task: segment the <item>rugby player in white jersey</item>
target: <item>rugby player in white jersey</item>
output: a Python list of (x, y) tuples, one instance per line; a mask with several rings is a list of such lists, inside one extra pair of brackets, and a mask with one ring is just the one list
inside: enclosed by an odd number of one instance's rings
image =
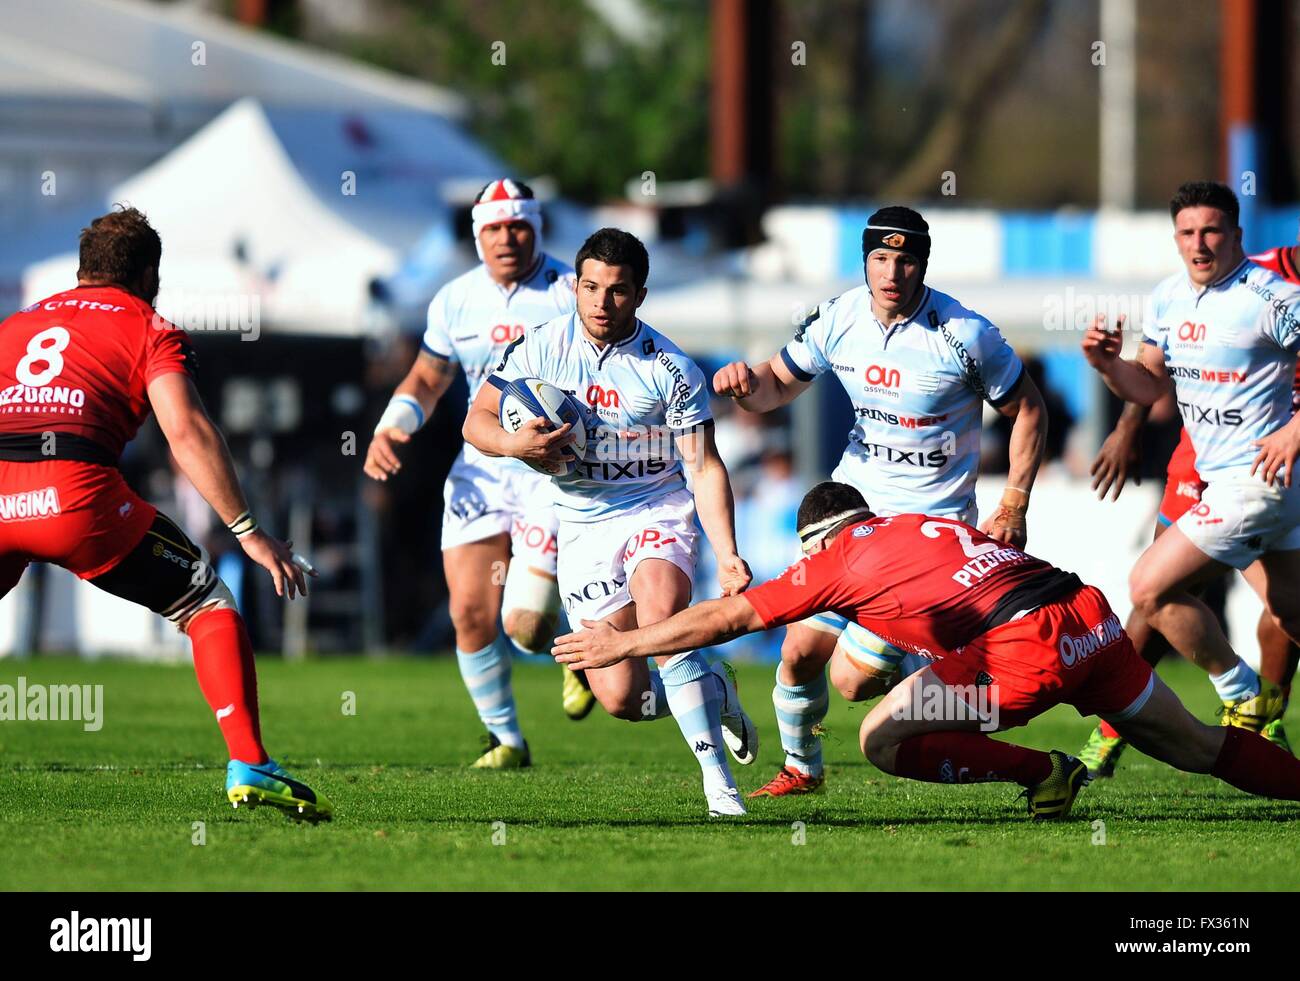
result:
[[(928, 223), (913, 209), (887, 206), (871, 215), (862, 237), (865, 284), (821, 304), (799, 328), (792, 342), (755, 370), (743, 361), (725, 365), (713, 378), (715, 392), (732, 397), (746, 411), (766, 412), (792, 402), (822, 373), (834, 373), (852, 402), (856, 416), (847, 447), (831, 479), (857, 488), (882, 515), (917, 512), (976, 523), (975, 483), (978, 471), (983, 401), (1013, 419), (1008, 480), (998, 509), (980, 530), (1003, 542), (1024, 547), (1029, 496), (1042, 457), (1047, 420), (1042, 398), (1018, 357), (991, 322), (923, 283), (931, 246)], [(773, 697), (786, 762), (775, 778), (750, 796), (776, 796), (817, 791), (824, 782), (819, 727), (828, 707), (827, 664), (833, 685), (853, 702), (879, 695), (901, 664), (906, 675), (925, 662), (829, 611), (787, 627)], [(818, 538), (824, 527), (799, 528), (801, 545)]]
[(1232, 567), (1241, 571), (1279, 627), (1294, 641), (1300, 638), (1300, 485), (1291, 476), (1300, 447), (1300, 415), (1291, 416), (1292, 385), (1300, 342), (1300, 288), (1268, 269), (1250, 262), (1243, 251), (1236, 196), (1224, 184), (1190, 182), (1181, 186), (1171, 202), (1175, 241), (1186, 269), (1157, 285), (1138, 358), (1122, 360), (1122, 319), (1112, 331), (1102, 316), (1084, 336), (1083, 353), (1116, 396), (1140, 405), (1151, 405), (1172, 388), (1194, 449), (1197, 470), (1206, 485), (1200, 500), (1147, 548), (1129, 576), (1132, 604), (1179, 652), (1207, 670), (1224, 704), (1222, 723), (1260, 731), (1284, 711), (1282, 687), (1263, 680), (1234, 652), (1214, 615), (1191, 590)]
[[(572, 474), (555, 480), (555, 504), (559, 517), (559, 586), (572, 626), (604, 619), (624, 629), (657, 622), (688, 606), (693, 592), (697, 546), (696, 513), (717, 557), (720, 585), (727, 596), (745, 589), (752, 577), (736, 550), (732, 493), (727, 470), (716, 450), (706, 380), (692, 360), (635, 314), (646, 294), (649, 260), (643, 244), (625, 231), (606, 227), (591, 236), (576, 255), (577, 310), (529, 330), (511, 346), (472, 404), (464, 426), (465, 439), (485, 455), (558, 463), (562, 448), (572, 442), (568, 424), (552, 431), (540, 419), (511, 435), (500, 426), (498, 389), (520, 378), (541, 378), (590, 405), (584, 456)], [(672, 715), (701, 767), (709, 814), (716, 816), (746, 813), (721, 747), (723, 742), (742, 765), (754, 761), (758, 735), (741, 707), (729, 664), (711, 665), (697, 650), (658, 659), (660, 670), (652, 674), (644, 660), (624, 663), (588, 674), (592, 692), (612, 716), (636, 722)]]
[[(473, 766), (499, 770), (530, 765), (531, 756), (521, 730), (511, 684), (511, 641), (527, 652), (545, 650), (558, 618), (556, 520), (549, 503), (550, 481), (518, 461), (486, 457), (467, 444), (453, 465), (443, 489), (444, 512), (441, 544), (460, 672), (489, 737), (486, 750)], [(541, 208), (527, 184), (503, 178), (487, 184), (472, 209), (473, 235), (482, 264), (443, 286), (429, 306), (427, 328), (417, 360), (397, 389), (375, 429), (364, 466), (365, 474), (381, 482), (401, 471), (399, 450), (424, 423), (454, 380), (458, 367), (465, 371), (471, 402), (508, 345), (532, 326), (574, 309), (573, 274), (566, 264), (542, 252)], [(585, 718), (595, 703), (583, 680), (565, 669), (561, 704), (571, 719)]]

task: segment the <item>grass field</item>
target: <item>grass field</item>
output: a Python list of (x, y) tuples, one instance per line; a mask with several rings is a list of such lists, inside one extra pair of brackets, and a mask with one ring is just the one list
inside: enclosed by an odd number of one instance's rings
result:
[[(536, 763), (532, 770), (484, 774), (463, 768), (476, 755), (479, 727), (451, 660), (328, 660), (303, 664), (261, 661), (263, 721), (268, 748), (295, 773), (331, 796), (339, 812), (333, 824), (299, 825), (269, 808), (235, 812), (223, 799), (224, 757), (218, 733), (188, 668), (50, 658), (24, 663), (0, 660), (0, 682), (103, 684), (104, 728), (86, 733), (80, 723), (0, 722), (0, 887), (7, 889), (803, 889), (1294, 889), (1300, 882), (1295, 841), (1300, 805), (1257, 800), (1206, 777), (1180, 774), (1131, 751), (1116, 779), (1086, 788), (1067, 823), (1031, 824), (1011, 785), (937, 786), (901, 780), (878, 772), (858, 755), (855, 735), (864, 710), (834, 695), (827, 723), (828, 790), (824, 795), (755, 803), (748, 818), (723, 824), (704, 818), (697, 769), (671, 720), (633, 726), (596, 713), (580, 724), (560, 712), (558, 670), (548, 665), (517, 665), (514, 684)], [(781, 759), (770, 701), (771, 667), (741, 668), (741, 691), (763, 735), (759, 762), (739, 774), (743, 791), (771, 777)], [(1069, 709), (1057, 709), (1017, 735), (1035, 747), (1077, 749), (1089, 726)], [(1176, 662), (1161, 669), (1201, 718), (1212, 718), (1214, 694), (1195, 670)], [(344, 692), (355, 693), (356, 715), (342, 713)], [(196, 846), (194, 822), (202, 822), (206, 844)]]

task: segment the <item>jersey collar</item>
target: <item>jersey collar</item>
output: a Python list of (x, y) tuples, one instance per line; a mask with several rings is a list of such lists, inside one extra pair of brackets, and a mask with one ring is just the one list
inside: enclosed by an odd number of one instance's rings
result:
[(1243, 269), (1251, 265), (1251, 261), (1248, 257), (1244, 257), (1241, 262), (1233, 270), (1226, 274), (1218, 280), (1210, 283), (1202, 289), (1198, 290), (1188, 278), (1189, 285), (1195, 294), (1200, 295), (1217, 288), (1232, 281), (1241, 273)]
[(923, 292), (920, 300), (913, 312), (906, 320), (896, 322), (888, 326), (881, 323), (870, 308), (871, 294), (869, 287), (866, 294), (866, 300), (868, 307), (868, 313), (881, 331), (883, 336), (887, 339), (894, 332), (905, 328), (918, 320), (926, 309), (931, 299), (931, 291), (930, 287), (923, 285)]
[[(645, 324), (637, 317), (634, 329), (628, 337), (618, 342), (611, 344), (606, 344), (603, 348), (599, 348), (583, 333), (583, 341), (597, 358), (597, 367), (602, 366), (609, 356), (617, 349), (625, 348), (640, 337)], [(576, 312), (572, 315), (578, 322), (578, 329), (582, 330), (581, 320)]]

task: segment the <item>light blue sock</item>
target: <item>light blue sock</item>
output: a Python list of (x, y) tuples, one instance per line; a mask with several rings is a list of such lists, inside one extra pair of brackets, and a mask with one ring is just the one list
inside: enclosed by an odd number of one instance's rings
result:
[(1232, 703), (1257, 696), (1261, 690), (1260, 678), (1255, 670), (1239, 657), (1237, 663), (1232, 669), (1219, 675), (1210, 675), (1210, 679), (1223, 702)]
[(651, 721), (671, 716), (673, 714), (665, 688), (662, 671), (650, 670), (650, 688), (643, 694), (641, 704), (641, 718), (636, 721)]
[(660, 668), (666, 699), (681, 731), (702, 769), (706, 788), (735, 787), (726, 759), (722, 735), (720, 711), (722, 702), (721, 684), (713, 674), (707, 661), (698, 651), (676, 655)]
[(468, 653), (458, 650), (456, 654), (460, 672), (481, 720), (485, 726), (502, 744), (516, 748), (523, 748), (524, 742), (520, 728), (511, 683), (511, 659), (506, 645), (499, 636), (493, 643), (479, 651)]
[(776, 712), (781, 743), (786, 755), (786, 766), (812, 776), (821, 776), (823, 772), (821, 739), (814, 731), (824, 718), (828, 707), (828, 687), (824, 672), (819, 674), (816, 679), (801, 685), (787, 685), (782, 682), (778, 664), (776, 684), (772, 697)]

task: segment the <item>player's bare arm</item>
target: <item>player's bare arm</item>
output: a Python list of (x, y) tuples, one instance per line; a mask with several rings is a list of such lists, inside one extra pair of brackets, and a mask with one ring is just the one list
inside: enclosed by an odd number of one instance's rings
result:
[(1151, 344), (1143, 344), (1137, 359), (1131, 361), (1120, 358), (1123, 342), (1124, 317), (1120, 315), (1113, 330), (1109, 328), (1105, 316), (1100, 314), (1085, 334), (1082, 346), (1083, 352), (1089, 364), (1098, 372), (1109, 389), (1121, 399), (1150, 407), (1171, 389), (1171, 381), (1165, 368), (1163, 352)]
[[(149, 399), (161, 429), (181, 470), (227, 526), (248, 513), (248, 505), (237, 478), (233, 461), (223, 436), (209, 417), (189, 376), (179, 371), (158, 376), (148, 387)], [(307, 593), (304, 571), (295, 561), (290, 546), (254, 526), (252, 531), (241, 535), (238, 540), (248, 556), (272, 576), (278, 594), (293, 599), (297, 592)]]
[(743, 596), (734, 595), (700, 603), (659, 622), (633, 630), (620, 631), (608, 621), (581, 621), (584, 629), (558, 637), (551, 651), (558, 662), (567, 664), (574, 670), (606, 667), (627, 659), (664, 656), (723, 643), (740, 636), (765, 629), (763, 621), (754, 608)]
[(752, 580), (750, 569), (737, 552), (734, 525), (734, 500), (727, 469), (717, 450), (712, 424), (705, 424), (677, 435), (675, 441), (677, 449), (692, 475), (695, 503), (701, 525), (717, 557), (719, 583), (725, 596), (731, 596), (744, 590)]
[(745, 361), (737, 361), (726, 365), (715, 373), (713, 383), (715, 394), (733, 398), (744, 411), (760, 413), (774, 410), (790, 403), (811, 385), (810, 381), (801, 381), (794, 376), (778, 353), (754, 370)]
[(469, 409), (462, 431), (465, 440), (487, 456), (498, 457), (511, 457), (525, 461), (556, 463), (560, 462), (560, 450), (573, 441), (568, 438), (571, 427), (567, 424), (550, 431), (546, 420), (538, 418), (529, 420), (513, 435), (501, 427), (498, 415), (500, 393), (493, 385), (485, 384), (479, 391)]
[(1140, 486), (1140, 434), (1151, 412), (1151, 407), (1128, 402), (1124, 406), (1114, 429), (1106, 438), (1090, 468), (1092, 479), (1091, 488), (1098, 493), (1098, 498), (1103, 500), (1113, 487), (1112, 500), (1117, 500), (1131, 474), (1135, 483)]
[(1048, 423), (1046, 409), (1041, 393), (1032, 379), (1024, 375), (1017, 387), (1012, 398), (998, 409), (1001, 414), (1014, 420), (1010, 437), (1008, 478), (999, 506), (979, 530), (993, 538), (1024, 549), (1027, 539), (1026, 517), (1030, 493), (1043, 457)]
[[(424, 421), (431, 416), (440, 400), (455, 379), (456, 367), (452, 362), (422, 350), (407, 375), (394, 391), (393, 400), (381, 418), (368, 449), (363, 469), (367, 476), (382, 481), (399, 472), (402, 466), (397, 450), (398, 445), (409, 443), (412, 435)], [(411, 399), (419, 406), (410, 405)]]

